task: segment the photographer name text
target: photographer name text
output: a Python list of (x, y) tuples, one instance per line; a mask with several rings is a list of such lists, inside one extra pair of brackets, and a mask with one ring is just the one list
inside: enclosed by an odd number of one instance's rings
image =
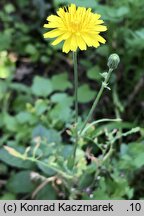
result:
[(48, 204), (30, 204), (27, 202), (22, 202), (24, 203), (15, 204), (17, 203), (9, 204), (5, 203), (3, 207), (3, 209), (5, 213), (9, 212), (13, 212), (14, 213), (18, 211), (21, 212), (53, 212), (57, 211), (62, 212), (96, 212), (113, 212), (114, 210), (114, 205), (109, 203), (103, 204), (96, 204), (92, 205), (88, 204), (89, 205), (83, 204), (84, 205), (76, 204), (66, 204), (65, 202)]

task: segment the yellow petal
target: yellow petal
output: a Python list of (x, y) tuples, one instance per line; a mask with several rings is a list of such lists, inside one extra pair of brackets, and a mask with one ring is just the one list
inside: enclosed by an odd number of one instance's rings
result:
[(42, 27), (47, 28), (59, 28), (57, 27), (62, 28), (64, 27), (64, 24), (60, 24), (56, 22), (57, 23), (53, 22), (51, 22), (47, 24), (43, 24), (45, 25)]
[(100, 46), (100, 43), (98, 41), (94, 40), (93, 41), (92, 46), (94, 46), (96, 48)]
[(97, 37), (99, 35), (90, 33), (88, 34), (89, 33), (85, 33), (83, 34), (86, 44), (89, 46), (93, 46), (97, 48), (100, 44), (99, 43)]
[(102, 16), (99, 14), (94, 14), (95, 18), (98, 19)]
[(51, 15), (47, 17), (47, 20), (50, 22), (60, 22), (61, 21), (60, 17), (59, 17), (56, 15)]
[(105, 22), (102, 20), (96, 20), (95, 24), (98, 25), (99, 24), (103, 24)]
[(64, 9), (63, 8), (59, 8), (59, 11), (58, 9), (57, 13), (59, 17), (63, 17), (65, 13)]
[(45, 39), (46, 38), (54, 38), (63, 34), (63, 32), (57, 29), (55, 29), (53, 30), (48, 32), (43, 35)]
[(87, 10), (88, 13), (92, 11), (91, 10), (93, 9), (89, 8)]
[(69, 32), (65, 32), (67, 33), (63, 34), (60, 36), (54, 41), (53, 41), (52, 45), (54, 46), (58, 44), (62, 41), (68, 39), (66, 38), (70, 37), (70, 33)]
[(47, 17), (47, 19), (49, 23), (44, 25), (45, 28), (50, 28), (63, 27), (64, 26), (63, 22), (61, 18), (55, 15), (49, 15), (51, 16)]
[(71, 4), (71, 6), (67, 9), (69, 9), (69, 13), (70, 13), (74, 14), (76, 11), (76, 5), (75, 4)]
[(85, 16), (86, 10), (86, 8), (82, 7), (78, 7), (76, 14), (80, 16), (81, 14), (81, 17)]
[(64, 40), (63, 36), (59, 36), (57, 39), (52, 42), (53, 47), (54, 46), (58, 44), (62, 41)]
[(96, 31), (100, 31), (100, 32), (108, 30), (107, 29), (107, 27), (102, 25), (97, 25), (95, 28)]
[(63, 47), (63, 52), (68, 53), (70, 51), (71, 37), (66, 40), (65, 41)]
[(82, 33), (82, 36), (85, 42), (89, 47), (92, 46), (92, 42), (93, 40), (88, 33)]
[(98, 34), (97, 39), (98, 41), (104, 44), (105, 44), (106, 40), (102, 37), (99, 35)]
[(86, 50), (87, 46), (86, 48), (86, 44), (82, 37), (83, 36), (77, 36), (79, 35), (76, 36), (77, 40), (77, 44), (81, 51), (82, 50)]
[(56, 26), (54, 24), (50, 23), (46, 24), (45, 23), (43, 27), (46, 28), (56, 28)]
[(78, 47), (77, 42), (76, 36), (74, 35), (71, 37), (70, 46), (71, 51), (76, 51)]

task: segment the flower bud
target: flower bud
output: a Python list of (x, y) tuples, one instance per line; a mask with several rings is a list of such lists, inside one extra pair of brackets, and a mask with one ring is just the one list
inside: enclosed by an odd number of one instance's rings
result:
[(118, 64), (120, 63), (120, 59), (118, 55), (114, 53), (115, 54), (112, 54), (109, 56), (107, 66), (108, 64), (109, 69), (113, 69), (113, 70), (117, 68)]

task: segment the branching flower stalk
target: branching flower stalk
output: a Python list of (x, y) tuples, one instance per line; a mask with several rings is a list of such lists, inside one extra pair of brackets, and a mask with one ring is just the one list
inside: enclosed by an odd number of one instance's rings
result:
[[(112, 138), (109, 142), (110, 147), (109, 148), (108, 152), (104, 155), (101, 161), (100, 167), (106, 163), (111, 157), (112, 153), (113, 155), (114, 149), (114, 145), (117, 140), (121, 137), (125, 137), (130, 135), (134, 133), (136, 133), (140, 131), (140, 129), (141, 128), (138, 127), (134, 128), (130, 130), (127, 132), (120, 134), (119, 134), (115, 137)], [(96, 177), (97, 175), (99, 173), (96, 173)]]
[(93, 104), (85, 121), (79, 133), (78, 132), (77, 123), (78, 125), (78, 103), (77, 98), (78, 80), (78, 73), (77, 68), (78, 70), (77, 63), (77, 53), (74, 52), (73, 57), (74, 55), (74, 64), (75, 86), (75, 104), (76, 120), (75, 125), (76, 123), (75, 130), (76, 130), (74, 150), (73, 157), (73, 166), (74, 166), (76, 154), (76, 151), (78, 144), (79, 135), (81, 135), (85, 129), (87, 124), (91, 119), (93, 114), (100, 99), (102, 95), (105, 88), (110, 89), (108, 86), (108, 82), (110, 78), (112, 71), (117, 68), (118, 65), (120, 61), (119, 56), (117, 54), (113, 54), (109, 57), (107, 65), (108, 65), (109, 69), (108, 74), (107, 72), (102, 74), (102, 75), (104, 78), (104, 83), (103, 81), (100, 89)]
[(84, 122), (84, 123), (81, 129), (79, 134), (81, 134), (85, 128), (87, 124), (89, 121), (90, 120), (91, 120), (93, 114), (100, 99), (105, 88), (109, 89), (110, 91), (110, 88), (108, 86), (108, 82), (110, 77), (113, 70), (116, 69), (120, 61), (120, 59), (118, 55), (116, 54), (111, 54), (108, 60), (107, 66), (108, 64), (109, 69), (108, 73), (103, 73), (102, 75), (104, 78), (104, 83), (103, 81), (100, 89), (92, 106), (85, 121)]
[(81, 136), (82, 136), (86, 133), (88, 129), (95, 125), (99, 123), (106, 122), (119, 122), (122, 120), (120, 118), (114, 119), (108, 119), (104, 118), (106, 119), (101, 119), (91, 122), (93, 123), (87, 124), (89, 125), (85, 127), (80, 135)]

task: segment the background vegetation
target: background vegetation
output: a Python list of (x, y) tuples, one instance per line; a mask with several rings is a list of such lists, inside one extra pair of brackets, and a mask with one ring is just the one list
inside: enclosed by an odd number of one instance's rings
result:
[[(75, 1), (67, 0), (26, 0), (16, 1), (1, 0), (0, 5), (1, 9), (0, 14), (0, 115), (0, 199), (7, 199), (122, 199), (144, 199), (144, 59), (144, 1), (138, 0), (79, 0)], [(79, 98), (80, 116), (85, 117), (100, 86), (102, 77), (99, 74), (107, 69), (107, 59), (110, 54), (115, 52), (119, 54), (121, 61), (119, 68), (113, 74), (110, 83), (111, 91), (106, 91), (95, 113), (94, 119), (109, 118), (121, 118), (123, 122), (106, 123), (102, 123), (97, 127), (93, 129), (91, 137), (96, 136), (95, 142), (92, 140), (81, 140), (81, 144), (83, 151), (80, 152), (79, 161), (81, 180), (77, 185), (66, 189), (63, 184), (61, 179), (57, 177), (54, 171), (43, 166), (39, 163), (34, 163), (14, 157), (4, 150), (3, 146), (6, 145), (16, 149), (21, 152), (25, 152), (28, 147), (34, 148), (42, 142), (37, 154), (42, 155), (42, 160), (48, 163), (57, 159), (60, 154), (59, 166), (63, 166), (68, 157), (72, 151), (72, 141), (67, 133), (67, 129), (74, 119), (73, 94), (73, 70), (72, 57), (71, 52), (67, 55), (61, 52), (60, 47), (52, 47), (49, 41), (43, 39), (43, 25), (48, 15), (55, 12), (58, 7), (65, 4), (66, 5), (73, 2), (84, 7), (91, 7), (94, 12), (100, 13), (108, 26), (108, 30), (104, 35), (107, 40), (106, 44), (97, 49), (90, 48), (85, 52), (79, 52)], [(100, 157), (101, 152), (97, 145), (106, 145), (107, 135), (114, 133), (125, 133), (136, 127), (140, 127), (140, 131), (118, 139), (115, 145), (115, 151), (109, 163), (101, 167), (100, 173), (93, 184), (94, 177), (93, 174), (96, 168), (93, 161)], [(85, 161), (83, 161), (81, 154), (85, 154)]]

